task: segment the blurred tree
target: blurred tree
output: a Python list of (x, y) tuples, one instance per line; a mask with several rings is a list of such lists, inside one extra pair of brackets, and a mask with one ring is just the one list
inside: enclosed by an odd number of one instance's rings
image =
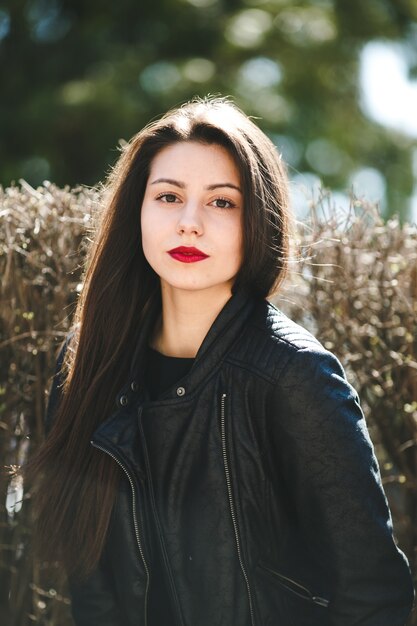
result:
[(0, 65), (2, 93), (0, 101), (0, 182), (5, 185), (22, 177), (36, 185), (47, 179), (60, 184), (96, 184), (117, 158), (117, 141), (129, 138), (150, 119), (190, 97), (210, 93), (231, 94), (246, 112), (255, 116), (283, 152), (293, 174), (309, 172), (321, 178), (326, 186), (343, 191), (362, 176), (365, 186), (375, 182), (389, 213), (396, 212), (407, 219), (413, 186), (413, 155), (417, 155), (417, 139), (374, 122), (363, 110), (360, 83), (360, 54), (366, 44), (375, 40), (399, 41), (408, 52), (410, 73), (415, 75), (417, 64), (417, 4), (415, 0), (183, 0), (140, 1), (78, 0), (0, 0)]

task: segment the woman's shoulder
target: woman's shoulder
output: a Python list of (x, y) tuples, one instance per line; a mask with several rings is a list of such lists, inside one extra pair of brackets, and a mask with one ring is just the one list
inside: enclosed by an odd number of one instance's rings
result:
[(274, 344), (286, 346), (289, 351), (302, 349), (325, 350), (324, 346), (314, 334), (301, 324), (293, 320), (274, 304), (267, 300), (261, 300), (254, 309), (250, 323), (255, 330), (267, 340), (269, 340)]
[(291, 378), (296, 385), (298, 379), (303, 379), (304, 383), (319, 378), (337, 377), (346, 380), (346, 376), (342, 365), (336, 355), (327, 349), (315, 335), (302, 325), (294, 321), (275, 305), (267, 300), (262, 300), (257, 303), (248, 321), (246, 328), (234, 350), (233, 358), (235, 362), (246, 362), (246, 366), (257, 372), (262, 376), (274, 383), (285, 378)]

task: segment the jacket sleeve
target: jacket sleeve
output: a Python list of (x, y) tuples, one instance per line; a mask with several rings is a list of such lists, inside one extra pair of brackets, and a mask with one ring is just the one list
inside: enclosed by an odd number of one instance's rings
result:
[[(71, 601), (71, 611), (76, 626), (123, 626), (114, 597), (113, 586), (111, 582), (110, 571), (106, 565), (105, 558), (102, 557), (93, 572), (86, 579), (78, 580), (69, 578), (68, 582)], [(58, 355), (47, 406), (45, 417), (45, 433), (49, 434), (61, 396), (63, 379), (61, 372), (66, 350), (72, 334), (69, 334)]]
[(283, 452), (283, 463), (289, 482), (297, 517), (304, 536), (320, 563), (324, 564), (334, 584), (334, 592), (330, 600), (329, 612), (332, 626), (404, 626), (412, 607), (414, 593), (407, 559), (397, 547), (393, 539), (391, 518), (377, 462), (356, 391), (347, 381), (343, 368), (335, 356), (321, 347), (313, 350), (300, 349), (291, 356), (290, 361), (275, 388), (274, 397), (274, 414), (280, 418), (274, 420), (274, 434)]

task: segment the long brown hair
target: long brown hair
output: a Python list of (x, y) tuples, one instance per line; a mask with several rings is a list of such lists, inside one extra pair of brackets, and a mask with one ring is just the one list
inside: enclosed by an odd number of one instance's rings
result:
[(50, 433), (29, 464), (26, 473), (35, 485), (36, 544), (43, 558), (63, 561), (69, 573), (88, 574), (98, 561), (104, 544), (117, 488), (118, 466), (107, 456), (91, 447), (90, 439), (93, 432), (114, 407), (114, 398), (127, 379), (128, 369), (140, 326), (147, 309), (160, 299), (159, 278), (146, 261), (141, 244), (140, 211), (152, 159), (163, 148), (179, 141), (195, 141), (224, 146), (236, 161), (241, 178), (244, 202), (243, 233), (243, 263), (234, 283), (233, 292), (243, 287), (259, 297), (266, 297), (277, 290), (286, 276), (293, 225), (288, 206), (287, 176), (284, 165), (274, 145), (260, 129), (227, 98), (196, 99), (167, 113), (160, 119), (149, 124), (126, 144), (106, 183), (101, 216), (87, 257), (82, 290), (76, 308), (73, 327), (61, 374), (64, 383)]

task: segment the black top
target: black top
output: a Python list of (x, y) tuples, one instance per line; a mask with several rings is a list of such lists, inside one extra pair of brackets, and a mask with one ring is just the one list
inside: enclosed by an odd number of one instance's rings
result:
[[(194, 362), (194, 358), (183, 358), (166, 356), (149, 347), (147, 357), (147, 364), (145, 376), (145, 384), (151, 400), (157, 400), (161, 394), (187, 374)], [(163, 558), (161, 549), (156, 532), (152, 536), (152, 547), (153, 557), (151, 567), (151, 580), (150, 578), (148, 621), (149, 626), (167, 626), (174, 622), (168, 583), (164, 576)]]
[(194, 358), (187, 358), (166, 356), (155, 350), (149, 347), (148, 349), (147, 364), (145, 376), (145, 384), (150, 395), (151, 400), (156, 400), (161, 394), (187, 374), (191, 368), (194, 361)]

